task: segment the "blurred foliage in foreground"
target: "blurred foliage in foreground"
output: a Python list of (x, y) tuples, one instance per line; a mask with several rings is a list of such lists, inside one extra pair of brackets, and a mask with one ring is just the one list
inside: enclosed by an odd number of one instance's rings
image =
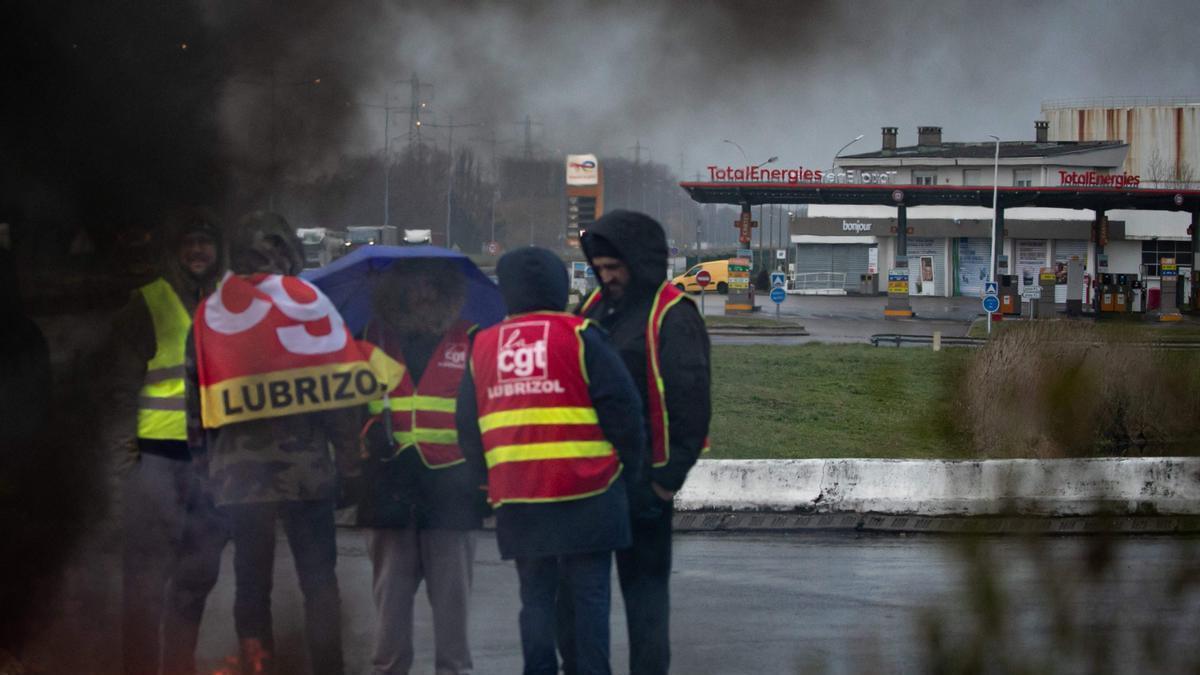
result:
[(1062, 457), (1144, 455), (1193, 455), (1200, 449), (1200, 351), (1169, 349), (1147, 339), (1149, 334), (1137, 326), (1114, 327), (1067, 321), (1024, 322), (1005, 330), (975, 356), (965, 378), (966, 413), (974, 449), (985, 457)]

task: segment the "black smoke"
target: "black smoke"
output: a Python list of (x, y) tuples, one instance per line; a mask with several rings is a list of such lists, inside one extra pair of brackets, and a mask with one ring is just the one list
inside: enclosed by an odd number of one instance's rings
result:
[[(494, 168), (493, 155), (520, 156), (531, 147), (542, 158), (582, 151), (632, 159), (636, 151), (689, 177), (708, 164), (740, 163), (739, 143), (755, 163), (776, 154), (781, 165), (824, 166), (841, 144), (862, 132), (858, 152), (874, 148), (879, 126), (900, 126), (901, 144), (911, 142), (917, 124), (942, 125), (948, 140), (1029, 137), (1043, 99), (1200, 93), (1200, 72), (1191, 64), (1189, 27), (1200, 21), (1200, 4), (1166, 0), (1146, 10), (1123, 3), (1078, 0), (1051, 4), (1014, 0), (991, 3), (911, 2), (686, 2), (635, 3), (559, 2), (328, 2), (267, 0), (150, 1), (20, 0), (8, 9), (6, 104), (0, 110), (0, 221), (16, 222), (22, 232), (56, 230), (50, 250), (64, 247), (80, 224), (106, 235), (131, 227), (154, 227), (167, 207), (181, 203), (205, 203), (232, 219), (251, 208), (275, 207), (289, 216), (312, 207), (281, 198), (288, 184), (315, 184), (384, 151), (383, 103), (399, 106), (391, 115), (391, 147), (408, 144), (410, 79), (420, 77), (426, 142), (446, 149), (449, 122), (479, 125), (455, 131), (455, 146), (470, 144)], [(532, 146), (525, 146), (525, 116), (532, 117)]]

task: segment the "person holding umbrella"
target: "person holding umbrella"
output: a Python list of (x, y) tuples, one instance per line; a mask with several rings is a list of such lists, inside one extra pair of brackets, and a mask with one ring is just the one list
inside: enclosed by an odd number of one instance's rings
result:
[(373, 588), (376, 610), (376, 639), (372, 662), (375, 674), (407, 674), (413, 665), (413, 602), (419, 586), (424, 581), (434, 623), (435, 673), (469, 673), (473, 667), (467, 631), (469, 598), (475, 547), (473, 530), (481, 528), (486, 505), (481, 487), (486, 478), (464, 462), (455, 431), (455, 401), (467, 364), (470, 323), (459, 317), (466, 299), (467, 282), (458, 260), (444, 257), (396, 259), (388, 268), (372, 276), (372, 316), (367, 322), (363, 339), (381, 348), (395, 363), (392, 370), (402, 375), (388, 384), (387, 395), (368, 404), (372, 417), (365, 437), (365, 479), (357, 514), (357, 525), (370, 528), (369, 551), (373, 569)]

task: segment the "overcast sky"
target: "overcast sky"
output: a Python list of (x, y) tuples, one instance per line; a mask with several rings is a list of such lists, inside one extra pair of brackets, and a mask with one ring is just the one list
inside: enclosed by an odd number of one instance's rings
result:
[[(877, 150), (881, 125), (899, 126), (901, 145), (914, 144), (918, 125), (942, 125), (946, 140), (1027, 139), (1044, 100), (1122, 96), (1196, 96), (1200, 91), (1195, 44), (1200, 2), (1119, 2), (1074, 0), (1045, 3), (1001, 1), (681, 2), (412, 3), (372, 5), (372, 11), (357, 13), (357, 3), (339, 3), (286, 29), (290, 58), (303, 62), (331, 56), (351, 65), (358, 100), (379, 102), (391, 82), (416, 74), (432, 84), (431, 103), (435, 122), (496, 120), (502, 153), (518, 151), (524, 115), (532, 115), (534, 136), (548, 154), (589, 151), (632, 158), (635, 141), (650, 149), (642, 155), (678, 168), (682, 159), (688, 177), (710, 163), (741, 164), (741, 152), (721, 139), (736, 140), (754, 164), (776, 154), (781, 164), (827, 167), (835, 150), (860, 133), (866, 136), (847, 153)], [(382, 145), (382, 114), (376, 110), (356, 108), (339, 143), (346, 152), (374, 151)], [(459, 141), (483, 135), (482, 131), (458, 129)], [(408, 88), (398, 85), (392, 99), (408, 100)], [(208, 18), (217, 24), (229, 18), (212, 8)], [(399, 114), (392, 121), (403, 129), (407, 115)]]

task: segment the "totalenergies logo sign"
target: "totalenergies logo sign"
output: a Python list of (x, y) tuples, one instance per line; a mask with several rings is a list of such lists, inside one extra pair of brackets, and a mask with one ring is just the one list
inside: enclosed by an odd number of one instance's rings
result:
[(598, 162), (595, 155), (588, 154), (584, 155), (568, 155), (566, 163), (566, 185), (581, 186), (597, 185), (599, 181)]
[(1102, 174), (1095, 171), (1079, 172), (1059, 170), (1060, 184), (1066, 186), (1115, 187), (1119, 188), (1130, 187), (1140, 187), (1140, 175), (1120, 174), (1115, 175), (1109, 174)]
[(779, 182), (795, 184), (802, 182), (820, 182), (825, 174), (822, 170), (807, 169), (802, 166), (794, 168), (769, 168), (756, 166), (738, 167), (709, 165), (710, 180), (716, 182), (722, 181), (745, 182)]
[(888, 170), (872, 171), (850, 169), (829, 171), (799, 166), (795, 168), (769, 168), (753, 166), (737, 167), (709, 165), (710, 182), (769, 182), (789, 184), (813, 183), (838, 184), (890, 184), (895, 182), (897, 172)]

